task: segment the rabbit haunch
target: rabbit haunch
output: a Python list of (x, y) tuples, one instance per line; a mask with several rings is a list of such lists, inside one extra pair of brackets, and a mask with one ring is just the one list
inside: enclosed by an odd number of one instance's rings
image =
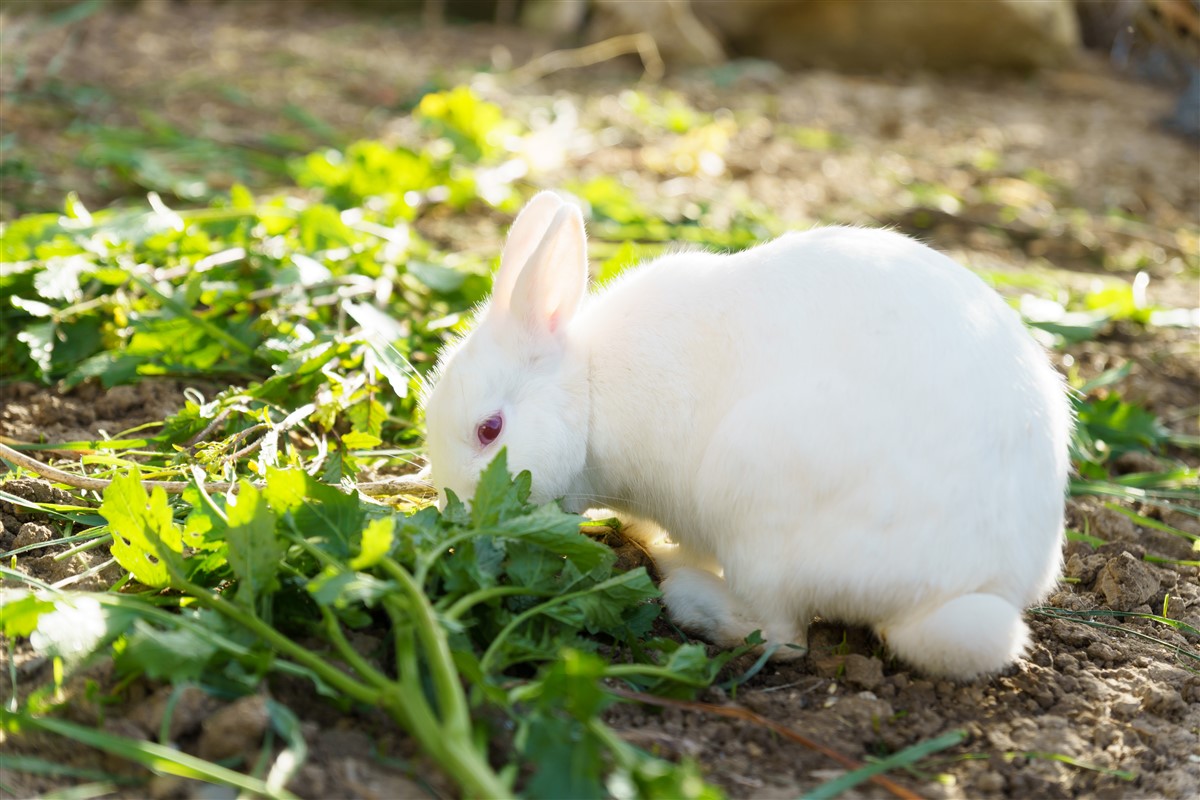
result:
[(662, 588), (668, 611), (682, 627), (730, 646), (759, 628), (769, 643), (804, 643), (813, 615), (871, 626), (894, 654), (929, 673), (964, 678), (999, 670), (1020, 656), (1028, 637), (1021, 610), (1047, 594), (1059, 571), (1071, 415), (1063, 383), (1014, 311), (967, 269), (912, 239), (890, 232), (832, 227), (791, 234), (738, 254), (676, 253), (634, 268), (588, 297), (586, 246), (581, 212), (548, 192), (534, 198), (512, 226), (491, 300), (471, 333), (442, 355), (439, 378), (425, 401), (433, 483), (469, 499), (482, 468), (505, 446), (512, 471), (531, 471), (535, 501), (561, 498), (568, 509), (612, 508), (652, 549), (665, 577)]

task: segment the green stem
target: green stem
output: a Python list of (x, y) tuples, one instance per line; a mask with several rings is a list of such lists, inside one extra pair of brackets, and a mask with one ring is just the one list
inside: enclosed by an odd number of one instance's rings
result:
[[(384, 606), (393, 624), (393, 634), (396, 644), (395, 648), (397, 681), (392, 683), (392, 690), (385, 699), (385, 706), (389, 708), (397, 720), (407, 719), (407, 727), (429, 752), (441, 761), (443, 754), (443, 741), (438, 720), (424, 693), (411, 627), (403, 620), (395, 603), (385, 599)], [(411, 687), (406, 693), (400, 687)]]
[(499, 651), (504, 640), (520, 625), (529, 619), (540, 614), (553, 607), (570, 601), (582, 596), (603, 590), (609, 586), (627, 581), (635, 573), (623, 573), (613, 577), (582, 590), (558, 596), (553, 599), (535, 606), (516, 616), (507, 624), (493, 640), (484, 654), (479, 665), (481, 671), (487, 672), (492, 660)]
[(546, 597), (553, 596), (555, 592), (547, 590), (536, 590), (519, 586), (495, 586), (474, 591), (462, 597), (452, 605), (442, 615), (448, 620), (458, 620), (470, 607), (495, 597), (518, 595)]
[(708, 687), (712, 681), (704, 679), (688, 679), (680, 673), (659, 666), (644, 664), (619, 664), (607, 666), (604, 671), (605, 677), (620, 678), (625, 678), (637, 676), (670, 680), (681, 684), (703, 688)]
[(470, 721), (464, 692), (444, 633), (427, 598), (414, 580), (412, 575), (395, 561), (385, 557), (380, 563), (384, 571), (398, 583), (408, 598), (417, 634), (427, 652), (427, 660), (436, 691), (439, 707), (448, 734), (453, 737), (460, 736), (470, 738)]
[(326, 606), (319, 606), (330, 642), (343, 660), (370, 684), (382, 690), (386, 690), (394, 685), (385, 675), (370, 664), (356, 651), (346, 638), (336, 617)]
[(280, 652), (285, 654), (317, 674), (326, 683), (358, 701), (367, 704), (378, 704), (381, 692), (355, 680), (339, 670), (324, 662), (319, 656), (304, 648), (248, 612), (228, 601), (187, 580), (164, 559), (176, 588), (192, 596), (199, 602), (229, 618), (258, 636)]
[[(396, 653), (398, 677), (397, 692), (384, 694), (384, 707), (399, 721), (406, 713), (411, 721), (406, 727), (424, 748), (463, 788), (468, 796), (483, 798), (505, 798), (511, 796), (510, 791), (472, 742), (468, 718), (466, 732), (459, 735), (449, 735), (450, 727), (446, 722), (439, 725), (420, 688), (422, 684), (420, 668), (417, 658), (412, 620), (406, 619), (397, 598), (385, 598), (384, 605), (393, 624), (393, 634), (396, 638)], [(407, 693), (399, 689), (403, 686), (416, 687), (416, 692)]]

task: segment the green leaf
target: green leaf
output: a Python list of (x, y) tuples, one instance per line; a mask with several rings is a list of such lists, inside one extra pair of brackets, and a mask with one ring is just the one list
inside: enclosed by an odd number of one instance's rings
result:
[(1170, 436), (1170, 432), (1153, 413), (1142, 407), (1125, 402), (1115, 393), (1111, 393), (1104, 398), (1093, 402), (1082, 402), (1077, 405), (1078, 425), (1095, 441), (1103, 442), (1106, 450), (1114, 456), (1128, 451), (1143, 449), (1155, 451), (1161, 448)]
[(354, 570), (366, 569), (375, 565), (385, 556), (389, 553), (393, 543), (395, 522), (393, 517), (388, 516), (371, 521), (363, 530), (359, 554), (350, 561), (350, 568)]
[(284, 800), (292, 800), (295, 796), (284, 789), (273, 790), (262, 781), (176, 750), (171, 747), (150, 742), (136, 740), (53, 717), (40, 717), (0, 708), (0, 723), (6, 731), (37, 730), (52, 733), (131, 761), (156, 772), (236, 787), (246, 792)]
[(254, 199), (252, 194), (247, 187), (239, 183), (234, 183), (230, 189), (230, 200), (232, 208), (243, 209), (253, 209), (255, 205)]
[(4, 635), (8, 637), (28, 637), (37, 626), (41, 616), (55, 608), (55, 603), (41, 598), (30, 592), (8, 589), (0, 593), (3, 598), (2, 609)]
[(166, 493), (160, 487), (147, 497), (139, 470), (135, 469), (128, 474), (119, 476), (104, 490), (100, 513), (108, 522), (113, 535), (112, 554), (119, 564), (131, 573), (139, 582), (154, 588), (166, 588), (170, 581), (165, 559), (178, 568), (182, 569), (182, 533), (174, 524)]
[(356, 432), (352, 432), (342, 436), (341, 439), (346, 448), (352, 450), (371, 450), (383, 442), (379, 437), (368, 433)]
[[(487, 531), (494, 536), (518, 540), (535, 544), (557, 556), (569, 559), (581, 572), (586, 573), (615, 561), (615, 555), (609, 547), (580, 533), (579, 527), (583, 519), (579, 516), (563, 512), (554, 504), (548, 504), (521, 516), (512, 517), (487, 527)], [(478, 505), (473, 505), (472, 514), (477, 513)]]
[(548, 613), (560, 616), (565, 608), (579, 613), (578, 617), (572, 615), (563, 619), (579, 619), (591, 633), (603, 630), (611, 631), (621, 627), (625, 610), (630, 607), (660, 596), (660, 595), (643, 566), (633, 571), (623, 573), (596, 584)]
[(270, 467), (266, 473), (266, 486), (262, 493), (268, 504), (278, 515), (299, 509), (304, 505), (310, 477), (300, 469), (285, 469)]
[(118, 666), (126, 670), (138, 669), (152, 679), (178, 682), (200, 679), (204, 674), (211, 659), (218, 651), (217, 645), (210, 639), (201, 636), (187, 628), (166, 630), (153, 626), (144, 620), (139, 619), (134, 622), (132, 630), (127, 633), (124, 647), (117, 659)]
[(514, 480), (508, 473), (506, 448), (502, 448), (490, 464), (482, 473), (476, 488), (471, 508), (472, 519), (476, 527), (487, 528), (504, 519), (520, 514), (526, 510), (531, 484), (531, 478), (528, 472), (524, 472)]
[(319, 605), (345, 607), (352, 603), (361, 602), (368, 606), (374, 606), (385, 597), (395, 594), (397, 588), (394, 582), (379, 580), (366, 573), (341, 571), (331, 566), (320, 573), (308, 583), (307, 588), (310, 594)]
[(247, 481), (242, 481), (236, 499), (227, 508), (228, 528), (226, 534), (229, 548), (227, 559), (239, 581), (235, 600), (253, 609), (260, 597), (272, 593), (279, 586), (276, 578), (285, 547), (275, 534), (276, 517), (266, 500), (254, 486)]
[(427, 287), (442, 294), (450, 294), (460, 289), (467, 278), (468, 273), (450, 267), (413, 260), (408, 262), (406, 268), (409, 273)]

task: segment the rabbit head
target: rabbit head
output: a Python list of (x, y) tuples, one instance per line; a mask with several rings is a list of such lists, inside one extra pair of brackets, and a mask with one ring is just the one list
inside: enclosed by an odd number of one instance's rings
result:
[(481, 472), (503, 447), (507, 449), (508, 467), (515, 474), (527, 469), (533, 474), (533, 502), (544, 502), (567, 494), (583, 470), (586, 454), (588, 411), (587, 362), (570, 338), (570, 324), (586, 293), (587, 263), (584, 223), (578, 208), (545, 191), (529, 202), (512, 226), (495, 279), (490, 301), (480, 309), (474, 329), (442, 351), (431, 388), (424, 400), (431, 477), (444, 504), (447, 488), (465, 501), (470, 501)]

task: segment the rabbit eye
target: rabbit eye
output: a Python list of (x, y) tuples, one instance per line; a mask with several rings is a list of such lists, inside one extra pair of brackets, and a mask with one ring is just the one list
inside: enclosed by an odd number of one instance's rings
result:
[(499, 414), (493, 414), (478, 425), (476, 432), (478, 440), (482, 446), (486, 446), (491, 444), (498, 437), (502, 430), (503, 426), (503, 417)]

